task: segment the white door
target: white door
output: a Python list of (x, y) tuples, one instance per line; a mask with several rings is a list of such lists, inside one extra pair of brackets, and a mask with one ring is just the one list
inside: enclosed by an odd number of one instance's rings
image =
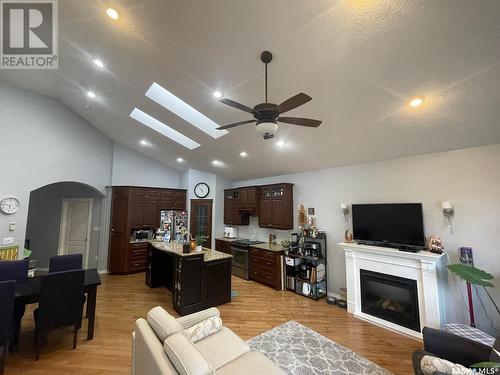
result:
[(61, 255), (77, 253), (83, 253), (84, 267), (87, 268), (88, 264), (89, 243), (92, 212), (92, 199), (76, 198), (78, 199), (63, 199), (62, 206), (60, 232), (59, 247), (58, 254)]

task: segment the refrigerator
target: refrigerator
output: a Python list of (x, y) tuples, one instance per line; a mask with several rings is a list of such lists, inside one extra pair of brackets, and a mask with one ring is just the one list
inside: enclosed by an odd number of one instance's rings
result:
[[(187, 211), (169, 210), (162, 210), (160, 213), (160, 228), (164, 233), (164, 241), (168, 242), (176, 240), (181, 241), (188, 240), (187, 236), (188, 230), (188, 220)], [(182, 233), (187, 233), (184, 235), (180, 234)]]

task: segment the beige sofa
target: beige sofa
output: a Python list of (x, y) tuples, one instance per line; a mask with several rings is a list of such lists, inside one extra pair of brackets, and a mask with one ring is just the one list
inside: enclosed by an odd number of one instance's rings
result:
[(132, 375), (168, 375), (172, 374), (191, 375), (206, 375), (210, 374), (227, 375), (231, 374), (246, 375), (254, 374), (269, 375), (284, 375), (279, 367), (259, 352), (251, 351), (244, 341), (221, 323), (219, 309), (212, 308), (176, 319), (160, 307), (156, 307), (148, 312), (146, 320), (141, 318), (136, 321), (132, 345)]

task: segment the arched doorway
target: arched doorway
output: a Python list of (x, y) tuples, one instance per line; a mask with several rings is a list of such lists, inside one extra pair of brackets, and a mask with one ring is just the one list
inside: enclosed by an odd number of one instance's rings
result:
[(32, 251), (31, 259), (37, 260), (37, 268), (43, 270), (48, 269), (50, 256), (79, 252), (84, 255), (84, 267), (91, 268), (97, 267), (99, 250), (99, 244), (101, 221), (101, 214), (103, 195), (91, 186), (77, 182), (57, 182), (31, 191), (29, 203), (25, 240), (25, 246)]

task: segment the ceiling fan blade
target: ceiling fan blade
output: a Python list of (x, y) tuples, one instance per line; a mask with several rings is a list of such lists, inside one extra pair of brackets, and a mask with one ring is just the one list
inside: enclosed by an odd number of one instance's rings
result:
[(243, 121), (234, 123), (227, 125), (218, 127), (217, 130), (224, 130), (228, 129), (242, 125), (248, 124), (250, 123), (254, 123), (257, 121), (255, 120), (246, 120), (248, 121)]
[(312, 99), (311, 97), (306, 94), (302, 93), (300, 93), (288, 99), (279, 105), (279, 114), (289, 111), (302, 105), (306, 103)]
[(245, 112), (249, 113), (253, 115), (258, 114), (255, 110), (251, 108), (239, 103), (229, 99), (221, 99), (220, 102), (227, 105)]
[(323, 121), (305, 118), (287, 117), (278, 117), (277, 121), (290, 124), (301, 126), (309, 127), (313, 127), (315, 128), (319, 126), (322, 122)]

